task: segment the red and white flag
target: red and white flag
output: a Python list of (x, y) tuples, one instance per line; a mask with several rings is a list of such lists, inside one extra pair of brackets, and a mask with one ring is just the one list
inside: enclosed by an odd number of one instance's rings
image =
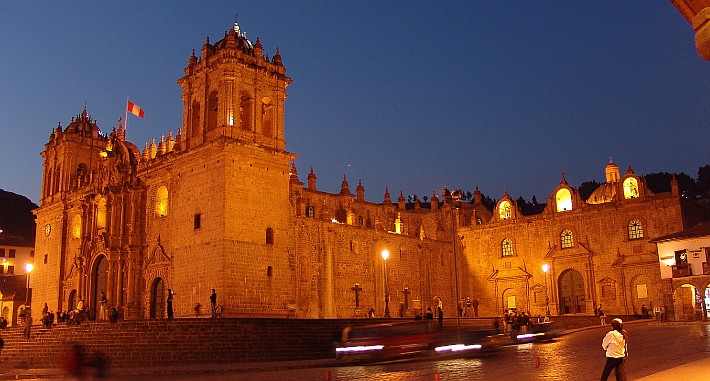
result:
[(133, 103), (129, 100), (127, 102), (127, 111), (131, 113), (140, 118), (144, 118), (144, 110), (139, 106)]

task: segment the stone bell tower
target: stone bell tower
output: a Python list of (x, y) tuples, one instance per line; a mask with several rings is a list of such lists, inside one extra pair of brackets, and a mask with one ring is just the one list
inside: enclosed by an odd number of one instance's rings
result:
[(246, 35), (235, 22), (232, 28), (226, 32), (224, 38), (212, 45), (208, 37), (202, 47), (201, 58), (196, 57), (194, 50), (184, 71), (186, 75), (177, 81), (183, 90), (183, 128), (187, 150), (220, 136), (227, 136), (249, 143), (254, 143), (279, 151), (285, 150), (284, 129), (284, 105), (287, 86), (291, 83), (291, 79), (285, 75), (286, 70), (282, 63), (282, 59), (277, 48), (275, 55), (270, 60), (268, 55), (263, 55), (263, 47), (258, 38), (254, 44), (247, 39)]

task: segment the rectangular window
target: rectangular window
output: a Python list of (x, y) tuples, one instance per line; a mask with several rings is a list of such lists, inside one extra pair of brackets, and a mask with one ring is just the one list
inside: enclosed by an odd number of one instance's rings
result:
[(16, 249), (9, 249), (9, 258), (15, 258), (16, 254)]
[(196, 230), (201, 228), (201, 214), (197, 213), (199, 214), (195, 214), (194, 219), (194, 229)]
[(46, 253), (44, 256), (44, 264), (47, 264), (48, 260), (48, 256)]
[(35, 253), (34, 249), (33, 251), (32, 249), (30, 252), (30, 257), (34, 257)]
[(0, 248), (0, 257), (5, 257), (5, 250), (4, 248)]
[(10, 275), (14, 275), (14, 266), (7, 266), (7, 274)]

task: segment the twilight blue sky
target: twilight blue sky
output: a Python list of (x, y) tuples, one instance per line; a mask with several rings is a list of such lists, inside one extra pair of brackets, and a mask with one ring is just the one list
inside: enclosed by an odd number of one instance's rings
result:
[(321, 191), (338, 192), (345, 172), (353, 189), (361, 178), (369, 201), (380, 202), (386, 185), (395, 198), (398, 193), (428, 195), (446, 185), (471, 191), (477, 184), (483, 193), (498, 199), (507, 188), (512, 197), (546, 199), (559, 183), (561, 171), (573, 187), (587, 180), (604, 181), (603, 170), (610, 156), (623, 169), (630, 164), (638, 175), (654, 172), (685, 172), (696, 178), (699, 165), (710, 164), (708, 117), (710, 97), (710, 65), (696, 54), (692, 28), (668, 1), (597, 1), (484, 2), (480, 1), (207, 1), (124, 2), (66, 1), (10, 2), (3, 4), (0, 27), (0, 188), (39, 200), (42, 169), (41, 150), (59, 121), (65, 127), (86, 106), (103, 131), (110, 131), (124, 111), (126, 96), (145, 109), (145, 120), (130, 117), (128, 138), (139, 146), (181, 126), (181, 90), (175, 81), (182, 76), (192, 48), (199, 52), (206, 36), (216, 43), (237, 17), (241, 28), (253, 42), (258, 36), (270, 57), (278, 46), (293, 84), (287, 89), (286, 118), (287, 149), (299, 155), (296, 163), (302, 182), (313, 165)]

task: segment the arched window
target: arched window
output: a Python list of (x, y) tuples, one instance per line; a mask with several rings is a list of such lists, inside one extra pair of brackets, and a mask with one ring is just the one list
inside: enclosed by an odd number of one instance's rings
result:
[(81, 238), (82, 230), (82, 222), (81, 215), (79, 214), (75, 214), (72, 220), (72, 238), (77, 239)]
[(271, 104), (271, 99), (265, 96), (262, 100), (262, 134), (267, 137), (272, 137), (273, 135), (272, 127), (273, 111), (274, 108)]
[(556, 204), (558, 212), (572, 210), (572, 201), (571, 192), (566, 188), (562, 188), (557, 191), (556, 196)]
[(250, 97), (245, 94), (240, 98), (239, 110), (240, 120), (240, 126), (243, 130), (252, 131), (251, 122), (251, 111), (252, 103)]
[(513, 241), (508, 238), (507, 238), (502, 241), (501, 245), (502, 251), (502, 256), (505, 257), (509, 257), (514, 255), (513, 246)]
[(641, 222), (637, 219), (636, 219), (629, 221), (628, 228), (628, 236), (630, 240), (643, 238), (643, 230)]
[(167, 216), (168, 212), (168, 192), (167, 187), (161, 186), (156, 190), (155, 212), (158, 217), (163, 217)]
[(635, 177), (629, 177), (624, 180), (623, 185), (624, 195), (624, 199), (639, 198), (638, 183)]
[(574, 246), (573, 235), (572, 231), (568, 229), (566, 229), (560, 234), (561, 246), (563, 248), (570, 248)]
[(272, 266), (268, 266), (267, 269), (267, 277), (272, 277), (273, 275), (273, 270)]
[(308, 206), (306, 209), (306, 216), (309, 218), (313, 218), (315, 217), (314, 208), (313, 206)]
[(274, 244), (274, 236), (273, 229), (270, 227), (266, 229), (266, 244)]
[(357, 226), (363, 226), (363, 218), (362, 216), (358, 216), (357, 219)]
[(499, 205), (499, 215), (500, 219), (509, 219), (511, 216), (511, 203), (508, 201), (502, 201)]
[(208, 100), (207, 119), (207, 131), (211, 131), (216, 129), (218, 125), (218, 95), (217, 91), (212, 91), (209, 96)]
[(199, 137), (201, 133), (201, 111), (200, 102), (195, 100), (192, 104), (191, 132), (190, 137)]

